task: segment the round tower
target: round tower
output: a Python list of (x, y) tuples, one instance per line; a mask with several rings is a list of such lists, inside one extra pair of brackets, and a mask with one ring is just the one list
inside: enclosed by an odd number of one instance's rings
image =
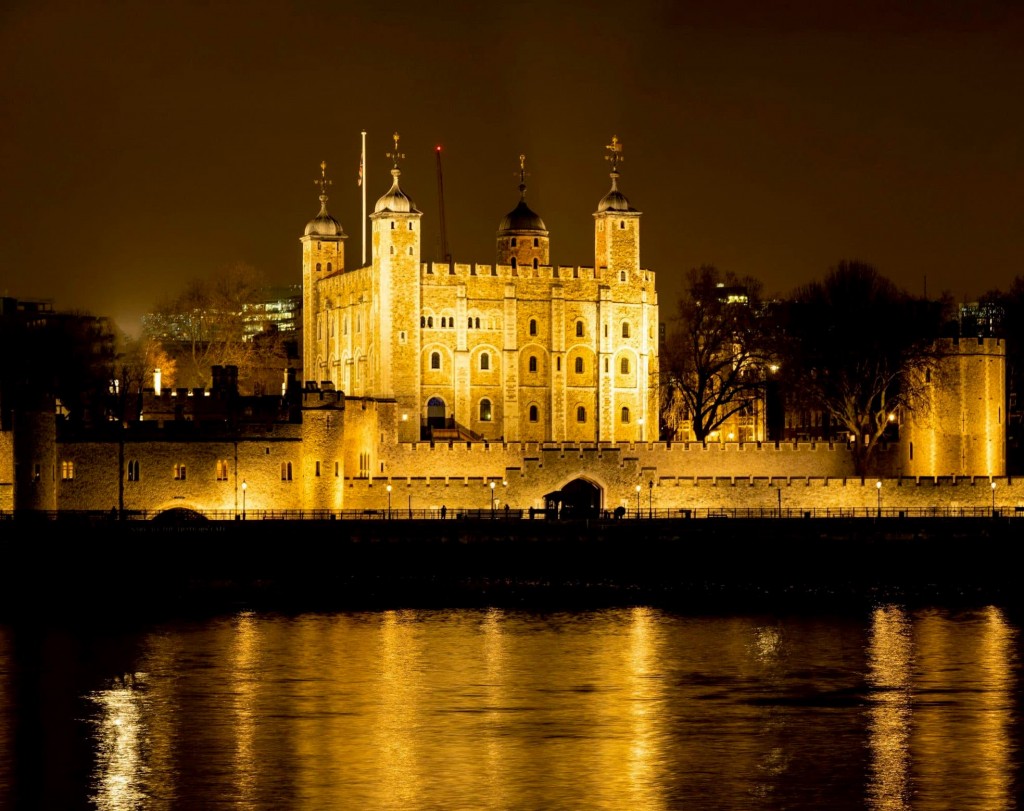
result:
[(595, 270), (610, 282), (636, 282), (640, 271), (639, 250), (639, 229), (641, 212), (633, 208), (623, 193), (618, 189), (619, 165), (623, 160), (622, 145), (617, 136), (613, 136), (611, 144), (606, 147), (611, 154), (604, 156), (612, 163), (611, 180), (611, 189), (601, 200), (594, 215), (595, 221)]
[(326, 163), (321, 161), (321, 177), (315, 182), (320, 188), (320, 211), (306, 226), (300, 241), (302, 245), (303, 319), (303, 374), (305, 380), (317, 382), (327, 378), (327, 368), (318, 368), (318, 358), (327, 358), (326, 343), (328, 339), (327, 332), (319, 322), (321, 305), (317, 287), (320, 280), (332, 274), (344, 272), (344, 241), (347, 237), (339, 221), (328, 213), (326, 188), (333, 182), (326, 178)]
[(514, 270), (523, 267), (535, 268), (549, 265), (549, 233), (541, 217), (526, 204), (525, 157), (522, 153), (519, 157), (520, 165), (520, 199), (516, 207), (503, 218), (498, 227), (497, 238), (496, 263), (500, 265), (510, 265)]
[(421, 213), (400, 186), (400, 161), (405, 157), (398, 149), (400, 135), (395, 132), (393, 152), (386, 153), (393, 163), (391, 188), (377, 201), (372, 215), (373, 299), (374, 312), (370, 315), (378, 337), (377, 352), (373, 360), (378, 390), (382, 397), (392, 397), (396, 400), (399, 442), (419, 440), (420, 392), (420, 332), (419, 328), (420, 300)]

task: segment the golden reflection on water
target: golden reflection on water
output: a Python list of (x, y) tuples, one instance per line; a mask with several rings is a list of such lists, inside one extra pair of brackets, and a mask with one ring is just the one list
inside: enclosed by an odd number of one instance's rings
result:
[(146, 765), (142, 756), (142, 747), (145, 736), (142, 692), (136, 689), (136, 675), (126, 674), (107, 689), (97, 691), (93, 697), (100, 709), (96, 732), (97, 768), (100, 777), (96, 785), (95, 806), (106, 811), (125, 811), (142, 807), (146, 796), (145, 789)]
[(867, 682), (872, 689), (870, 695), (869, 745), (871, 757), (867, 794), (868, 807), (874, 811), (904, 811), (909, 808), (908, 772), (911, 729), (911, 698), (913, 659), (910, 618), (904, 610), (896, 606), (881, 606), (873, 612), (869, 634)]
[(13, 790), (13, 778), (10, 760), (6, 755), (12, 751), (11, 716), (11, 692), (10, 675), (12, 667), (9, 634), (6, 628), (0, 627), (0, 805), (6, 794)]
[(235, 731), (234, 762), (233, 774), (239, 803), (243, 807), (251, 807), (258, 796), (258, 768), (255, 733), (258, 720), (258, 693), (261, 680), (260, 663), (260, 624), (251, 612), (243, 612), (235, 618), (234, 624), (232, 668), (230, 672), (234, 678), (233, 726)]

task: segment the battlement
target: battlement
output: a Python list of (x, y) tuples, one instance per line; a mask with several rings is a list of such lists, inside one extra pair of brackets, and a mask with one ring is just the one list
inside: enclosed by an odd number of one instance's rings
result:
[[(615, 281), (609, 276), (607, 267), (563, 266), (565, 265), (532, 267), (491, 264), (445, 263), (432, 262), (421, 264), (421, 277), (425, 279), (430, 278), (442, 278), (452, 276), (462, 278), (487, 277), (507, 279), (528, 278), (553, 281), (578, 280), (605, 281)], [(645, 278), (653, 283), (654, 273), (646, 269), (640, 269)]]

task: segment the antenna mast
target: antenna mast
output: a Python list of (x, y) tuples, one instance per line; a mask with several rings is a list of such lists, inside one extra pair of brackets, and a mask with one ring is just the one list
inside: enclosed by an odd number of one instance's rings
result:
[(440, 236), (441, 244), (441, 258), (443, 262), (451, 264), (451, 255), (449, 251), (447, 239), (444, 202), (443, 179), (441, 156), (442, 148), (439, 144), (435, 149), (436, 160), (439, 209)]

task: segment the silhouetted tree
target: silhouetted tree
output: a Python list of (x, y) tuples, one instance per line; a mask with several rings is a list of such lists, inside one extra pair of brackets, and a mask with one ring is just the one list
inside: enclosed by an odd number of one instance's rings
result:
[(784, 329), (780, 351), (783, 373), (791, 392), (801, 404), (823, 410), (851, 441), (857, 474), (866, 476), (872, 469), (876, 448), (898, 408), (913, 409), (924, 372), (938, 360), (939, 347), (935, 344), (949, 315), (949, 298), (933, 301), (912, 297), (876, 271), (871, 265), (856, 261), (842, 261), (821, 282), (813, 282), (796, 290), (786, 305)]
[(761, 300), (761, 282), (749, 277), (739, 278), (730, 272), (722, 272), (712, 266), (705, 265), (688, 271), (685, 292), (679, 301), (677, 316), (669, 328), (661, 355), (662, 373), (661, 405), (663, 422), (670, 433), (675, 434), (686, 420), (690, 420), (693, 436), (702, 442), (733, 415), (750, 406), (751, 402), (763, 395), (764, 370), (769, 358), (767, 316)]

